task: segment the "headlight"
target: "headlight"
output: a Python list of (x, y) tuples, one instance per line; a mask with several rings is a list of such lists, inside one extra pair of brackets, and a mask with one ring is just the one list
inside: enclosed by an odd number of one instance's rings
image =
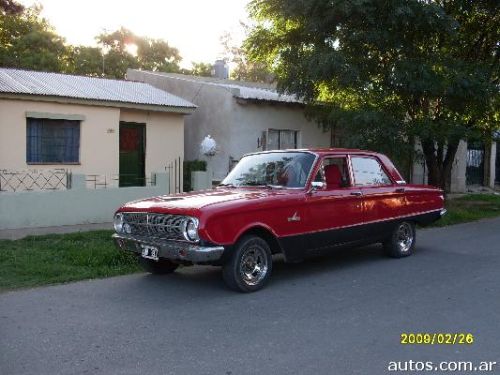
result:
[(199, 223), (198, 219), (194, 218), (188, 218), (185, 223), (183, 227), (183, 234), (187, 241), (197, 241), (199, 240), (198, 231), (198, 227)]
[(116, 213), (114, 217), (114, 223), (113, 221), (115, 231), (118, 233), (121, 233), (122, 231), (124, 222), (122, 213)]

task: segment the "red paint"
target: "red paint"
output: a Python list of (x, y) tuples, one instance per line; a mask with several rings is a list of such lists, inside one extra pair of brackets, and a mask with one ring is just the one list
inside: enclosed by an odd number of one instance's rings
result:
[[(226, 245), (233, 244), (246, 231), (255, 227), (265, 228), (277, 237), (303, 234), (413, 215), (431, 211), (437, 211), (444, 208), (443, 193), (440, 189), (424, 185), (415, 185), (396, 183), (403, 180), (391, 161), (384, 155), (367, 151), (344, 149), (314, 149), (309, 151), (317, 155), (313, 170), (304, 189), (270, 189), (263, 187), (219, 188), (212, 190), (157, 197), (128, 203), (117, 211), (137, 211), (189, 215), (200, 219), (199, 233), (200, 238), (215, 244)], [(311, 191), (311, 183), (324, 157), (358, 155), (375, 157), (382, 165), (392, 182), (384, 186), (356, 187), (358, 186)], [(361, 192), (360, 196), (351, 194)]]

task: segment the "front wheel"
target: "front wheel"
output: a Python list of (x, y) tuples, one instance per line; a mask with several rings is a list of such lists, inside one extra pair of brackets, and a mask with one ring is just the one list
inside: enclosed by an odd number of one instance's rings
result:
[(411, 255), (415, 247), (416, 237), (415, 225), (413, 222), (405, 221), (397, 224), (394, 229), (391, 235), (383, 244), (386, 251), (388, 255), (392, 257), (399, 258)]
[(139, 262), (143, 269), (147, 272), (154, 274), (166, 274), (173, 273), (177, 269), (179, 265), (170, 261), (166, 259), (160, 259), (157, 261), (146, 259), (139, 257)]
[(230, 258), (223, 267), (222, 273), (225, 283), (232, 289), (241, 292), (253, 292), (262, 288), (269, 279), (272, 269), (272, 258), (271, 251), (267, 242), (258, 236), (244, 236), (231, 251), (233, 251)]

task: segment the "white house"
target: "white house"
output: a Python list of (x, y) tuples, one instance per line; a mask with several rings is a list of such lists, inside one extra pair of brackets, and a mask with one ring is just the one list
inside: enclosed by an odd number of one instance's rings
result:
[(143, 71), (128, 69), (127, 80), (147, 83), (181, 97), (197, 105), (196, 111), (186, 119), (184, 152), (186, 160), (207, 159), (200, 151), (200, 143), (209, 134), (217, 143), (217, 154), (207, 160), (214, 174), (213, 178), (218, 181), (225, 176), (233, 165), (243, 154), (260, 150), (317, 147), (331, 147), (331, 132), (325, 132), (314, 122), (307, 119), (304, 114), (304, 105), (295, 97), (287, 95), (280, 95), (271, 85), (167, 73)]
[[(119, 176), (120, 186), (141, 185), (152, 172), (164, 172), (167, 164), (175, 160), (183, 159), (184, 149), (184, 123), (185, 115), (193, 112), (197, 106), (183, 99), (144, 83), (40, 72), (0, 68), (0, 171), (12, 172), (30, 170), (65, 169), (77, 174)], [(0, 176), (0, 191), (8, 188), (9, 180)]]

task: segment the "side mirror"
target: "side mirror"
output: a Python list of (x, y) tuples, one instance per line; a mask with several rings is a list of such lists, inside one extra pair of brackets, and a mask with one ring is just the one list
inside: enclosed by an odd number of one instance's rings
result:
[(325, 188), (326, 184), (324, 182), (318, 181), (313, 181), (311, 184), (312, 190), (320, 190)]

